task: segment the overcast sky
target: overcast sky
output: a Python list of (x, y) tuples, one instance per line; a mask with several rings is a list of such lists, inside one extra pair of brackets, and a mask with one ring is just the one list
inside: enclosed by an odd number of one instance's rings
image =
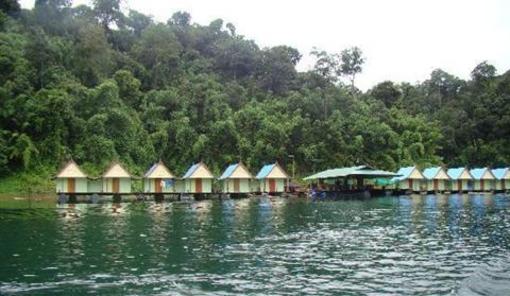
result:
[[(346, 47), (357, 46), (363, 50), (366, 62), (356, 84), (364, 90), (384, 80), (415, 82), (425, 80), (433, 69), (440, 68), (462, 78), (468, 78), (471, 71), (477, 64), (485, 60), (497, 67), (499, 75), (510, 69), (510, 1), (502, 0), (469, 1), (437, 0), (418, 1), (404, 0), (345, 0), (341, 1), (321, 0), (306, 1), (286, 0), (163, 0), (124, 0), (123, 7), (137, 10), (153, 16), (155, 20), (164, 22), (175, 12), (180, 10), (190, 12), (193, 22), (205, 25), (218, 18), (234, 24), (238, 33), (256, 41), (259, 46), (291, 45), (304, 54), (298, 70), (307, 70), (313, 67), (314, 60), (308, 55), (314, 46), (332, 53), (339, 52)], [(22, 7), (31, 8), (35, 0), (20, 0)], [(92, 1), (74, 0), (74, 4), (87, 4)]]

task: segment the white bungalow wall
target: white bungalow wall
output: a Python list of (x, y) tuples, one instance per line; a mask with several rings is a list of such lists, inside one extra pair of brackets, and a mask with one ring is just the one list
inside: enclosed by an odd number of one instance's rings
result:
[(248, 179), (238, 179), (239, 181), (239, 191), (236, 192), (234, 189), (234, 183), (235, 183), (234, 179), (227, 179), (222, 182), (223, 187), (223, 192), (226, 193), (249, 193), (250, 191), (250, 180)]
[[(474, 180), (473, 183), (473, 190), (477, 191), (481, 191), (481, 184), (480, 180)], [(485, 181), (484, 184), (485, 186)]]
[(404, 190), (412, 190), (413, 192), (417, 192), (421, 191), (422, 183), (423, 181), (419, 179), (412, 179), (412, 187), (410, 187), (410, 179), (404, 179), (406, 180), (399, 181), (398, 184), (398, 188)]
[[(469, 185), (468, 187), (469, 182), (468, 180), (464, 180), (458, 179), (456, 180), (451, 180), (447, 183), (449, 183), (449, 189), (452, 191), (459, 191), (459, 188), (460, 190), (461, 191), (468, 191), (469, 189)], [(459, 187), (459, 182), (460, 183), (460, 189)]]
[[(285, 179), (274, 179), (275, 181), (275, 193), (280, 193), (285, 191)], [(260, 192), (269, 192), (270, 187), (269, 183), (269, 179), (264, 179), (259, 181), (260, 183)]]
[(505, 182), (505, 180), (495, 180), (495, 190), (503, 190), (504, 187), (505, 189), (504, 185), (506, 185)]
[[(186, 179), (184, 183), (184, 192), (189, 193), (197, 193), (199, 192), (196, 192), (196, 179)], [(200, 193), (211, 193), (212, 191), (212, 179), (201, 179), (202, 181), (202, 190)]]
[[(75, 180), (75, 189), (74, 193), (88, 193), (87, 178), (74, 178)], [(68, 189), (67, 186), (68, 182), (68, 178), (57, 178), (56, 183), (56, 192), (59, 193), (59, 192), (64, 193), (68, 193)]]
[[(157, 186), (156, 182), (167, 181), (172, 179), (153, 179), (145, 178), (143, 182), (144, 182), (144, 192), (151, 193), (155, 193), (156, 191), (156, 186)], [(161, 186), (162, 190), (161, 192), (164, 193), (172, 193), (176, 192), (176, 183), (174, 180), (172, 186), (169, 187)]]
[(501, 184), (502, 186), (501, 190), (510, 190), (510, 168), (503, 177)]
[(474, 180), (473, 183), (473, 190), (478, 191), (488, 191), (495, 190), (495, 184), (494, 180), (489, 180), (485, 179), (484, 181), (483, 179), (483, 190), (482, 188), (482, 184), (481, 180)]
[[(131, 193), (131, 178), (118, 178), (119, 180), (119, 192), (117, 193)], [(103, 178), (103, 192), (108, 193), (113, 193), (113, 179), (111, 178)]]
[(426, 190), (429, 191), (436, 191), (434, 190), (443, 191), (449, 189), (449, 184), (448, 180), (442, 179), (436, 181), (437, 183), (437, 188), (434, 187), (434, 180), (426, 180)]

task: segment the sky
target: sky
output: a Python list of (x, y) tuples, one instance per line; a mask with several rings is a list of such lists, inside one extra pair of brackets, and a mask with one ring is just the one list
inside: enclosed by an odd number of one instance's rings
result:
[[(346, 48), (358, 45), (362, 50), (366, 61), (356, 83), (359, 88), (366, 90), (382, 81), (407, 82), (414, 83), (426, 80), (434, 69), (439, 68), (463, 79), (468, 79), (472, 70), (477, 64), (486, 61), (495, 66), (500, 75), (510, 69), (510, 1), (504, 0), (429, 0), (425, 1), (411, 0), (312, 0), (242, 0), (123, 0), (123, 10), (133, 9), (152, 16), (154, 20), (164, 22), (176, 11), (188, 11), (192, 17), (192, 22), (205, 25), (218, 18), (235, 25), (237, 33), (254, 40), (261, 47), (287, 45), (297, 48), (303, 56), (297, 70), (305, 71), (313, 68), (314, 60), (309, 54), (314, 47), (332, 53), (337, 53)], [(23, 8), (32, 8), (35, 0), (19, 0)], [(74, 5), (92, 3), (86, 0), (73, 0)]]

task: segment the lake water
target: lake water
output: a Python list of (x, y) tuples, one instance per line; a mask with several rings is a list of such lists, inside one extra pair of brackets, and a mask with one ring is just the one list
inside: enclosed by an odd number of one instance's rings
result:
[(27, 206), (27, 200), (0, 201), (0, 264), (0, 295), (195, 295), (199, 294), (236, 295), (510, 295), (510, 197), (503, 195), (429, 195), (373, 198), (369, 200), (355, 200), (312, 202), (304, 199), (258, 198), (235, 200), (164, 203), (143, 202), (55, 207), (54, 200), (30, 202), (31, 209), (14, 209)]

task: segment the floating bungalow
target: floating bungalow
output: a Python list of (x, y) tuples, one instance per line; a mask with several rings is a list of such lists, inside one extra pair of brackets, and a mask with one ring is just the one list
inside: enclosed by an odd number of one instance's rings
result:
[(115, 194), (120, 193), (131, 193), (131, 183), (132, 177), (123, 167), (120, 163), (116, 162), (112, 162), (105, 172), (102, 176), (102, 193), (113, 193)]
[(423, 173), (426, 180), (425, 185), (425, 190), (428, 192), (443, 192), (449, 190), (449, 184), (450, 178), (446, 172), (442, 167), (432, 167), (424, 169)]
[(160, 161), (152, 165), (150, 169), (145, 173), (143, 181), (145, 193), (175, 193), (175, 177), (169, 170), (161, 160)]
[(486, 191), (490, 191), (495, 190), (494, 182), (496, 179), (491, 170), (487, 168), (475, 168), (470, 170), (470, 173), (473, 177), (473, 191), (479, 191), (481, 192)]
[(256, 177), (259, 183), (259, 191), (269, 193), (281, 193), (286, 191), (286, 184), (288, 184), (289, 176), (277, 162), (272, 164), (264, 165), (258, 173)]
[(63, 166), (56, 176), (56, 192), (59, 193), (71, 194), (78, 193), (86, 193), (88, 190), (87, 176), (73, 160), (70, 160)]
[(324, 196), (333, 198), (350, 196), (355, 197), (367, 197), (379, 194), (385, 194), (386, 190), (384, 185), (381, 189), (374, 188), (377, 183), (384, 183), (389, 184), (390, 179), (399, 175), (395, 173), (376, 169), (364, 165), (362, 166), (346, 167), (326, 170), (304, 178), (305, 181), (312, 182), (311, 186), (314, 192), (326, 193)]
[(222, 193), (248, 193), (251, 191), (250, 184), (253, 176), (241, 161), (238, 163), (229, 165), (223, 173), (218, 180), (222, 181)]
[(496, 179), (495, 182), (495, 190), (498, 191), (505, 191), (510, 189), (510, 169), (508, 168), (499, 168), (497, 169), (493, 169), (492, 172)]
[(392, 178), (391, 180), (395, 185), (397, 190), (409, 191), (414, 192), (418, 192), (422, 191), (422, 184), (425, 180), (425, 176), (418, 170), (416, 166), (412, 166), (408, 167), (404, 167), (399, 169), (397, 173), (399, 176)]
[(196, 163), (198, 164), (193, 164), (187, 171), (183, 177), (184, 183), (184, 193), (212, 193), (212, 183), (214, 176), (203, 162)]
[(447, 170), (447, 173), (450, 178), (450, 190), (453, 192), (466, 192), (471, 190), (472, 188), (473, 177), (468, 169), (463, 167), (457, 168), (451, 168)]

